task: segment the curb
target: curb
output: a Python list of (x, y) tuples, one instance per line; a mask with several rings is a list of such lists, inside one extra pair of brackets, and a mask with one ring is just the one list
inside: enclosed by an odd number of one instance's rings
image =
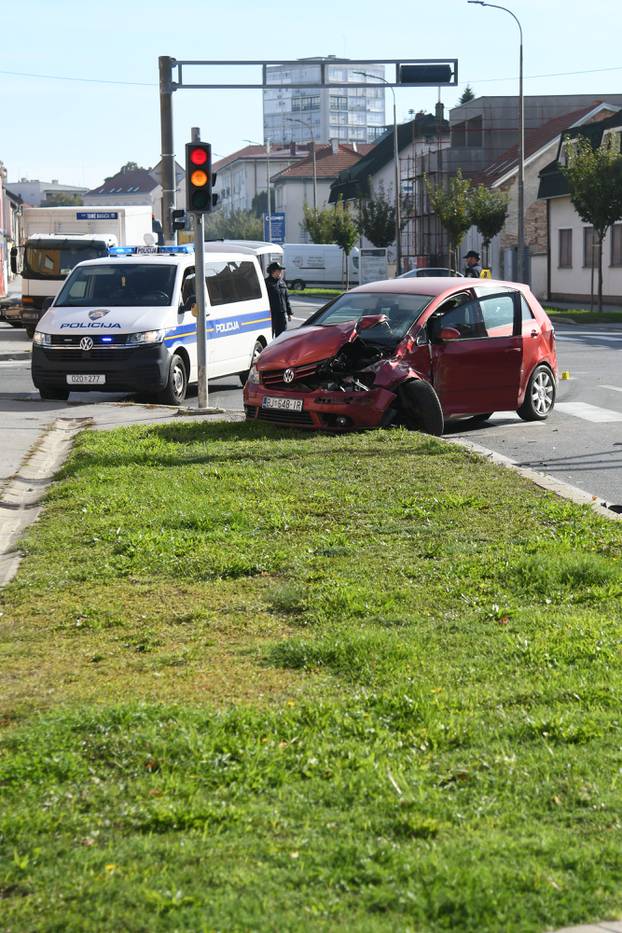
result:
[(0, 587), (5, 586), (16, 574), (22, 555), (17, 549), (17, 544), (25, 529), (36, 520), (41, 510), (41, 502), (56, 473), (64, 461), (71, 447), (75, 434), (91, 423), (91, 418), (77, 419), (57, 419), (39, 436), (22, 462), (18, 471), (8, 482), (0, 496)]
[(457, 438), (446, 438), (448, 443), (455, 444), (480, 455), (496, 464), (512, 470), (516, 472), (536, 485), (561, 497), (582, 505), (586, 505), (602, 517), (615, 521), (622, 521), (622, 515), (613, 510), (612, 506), (603, 501), (597, 496), (591, 494), (547, 474), (539, 473), (534, 470), (521, 466), (509, 458), (473, 442)]

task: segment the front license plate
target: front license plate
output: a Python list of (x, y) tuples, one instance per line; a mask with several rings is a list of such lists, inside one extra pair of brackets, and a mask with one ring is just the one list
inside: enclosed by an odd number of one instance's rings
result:
[(262, 408), (301, 412), (303, 409), (303, 403), (302, 399), (297, 399), (273, 397), (264, 397), (262, 403)]
[(66, 378), (67, 384), (72, 385), (103, 385), (106, 381), (106, 376), (103, 374), (74, 374), (72, 375), (67, 375)]

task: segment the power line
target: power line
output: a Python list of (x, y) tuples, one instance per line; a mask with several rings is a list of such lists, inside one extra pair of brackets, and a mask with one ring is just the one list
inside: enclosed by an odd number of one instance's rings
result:
[[(0, 70), (0, 74), (14, 76), (52, 80), (122, 86), (157, 87), (157, 82), (147, 82), (125, 81), (83, 77), (55, 75), (21, 72), (5, 70)], [(565, 76), (573, 76), (618, 71), (622, 71), (622, 66), (613, 66), (604, 68), (532, 75), (525, 76), (525, 80)], [(508, 77), (467, 79), (466, 83), (471, 84), (491, 83), (516, 80), (516, 76)]]

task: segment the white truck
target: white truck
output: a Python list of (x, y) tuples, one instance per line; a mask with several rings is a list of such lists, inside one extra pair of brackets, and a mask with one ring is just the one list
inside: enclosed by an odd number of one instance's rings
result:
[[(285, 272), (285, 277), (289, 288), (296, 290), (303, 289), (308, 286), (345, 288), (345, 259), (343, 250), (337, 244), (296, 244), (286, 243), (283, 245)], [(350, 286), (359, 285), (359, 249), (354, 247), (349, 255), (348, 280)]]
[(22, 300), (16, 311), (17, 318), (8, 322), (25, 327), (30, 338), (49, 301), (58, 293), (63, 282), (76, 264), (82, 261), (108, 255), (109, 249), (118, 245), (139, 246), (154, 242), (151, 205), (142, 205), (102, 207), (85, 205), (68, 207), (25, 207), (23, 211), (23, 240), (21, 246), (12, 250), (11, 267), (15, 273), (22, 272)]

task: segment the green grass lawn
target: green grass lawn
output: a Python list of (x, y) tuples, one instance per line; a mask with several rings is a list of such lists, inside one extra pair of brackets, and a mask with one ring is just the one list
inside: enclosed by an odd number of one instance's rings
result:
[(194, 423), (83, 434), (26, 543), (27, 556), (15, 581), (2, 593), (0, 659), (0, 928), (9, 931), (538, 931), (622, 914), (621, 526), (535, 488), (515, 475), (445, 442), (403, 430), (334, 437), (279, 432), (259, 425)]
[(589, 308), (585, 309), (574, 309), (550, 307), (545, 307), (545, 309), (550, 316), (560, 320), (571, 320), (581, 324), (604, 323), (622, 323), (622, 311), (604, 308), (600, 313), (596, 308), (591, 312)]

